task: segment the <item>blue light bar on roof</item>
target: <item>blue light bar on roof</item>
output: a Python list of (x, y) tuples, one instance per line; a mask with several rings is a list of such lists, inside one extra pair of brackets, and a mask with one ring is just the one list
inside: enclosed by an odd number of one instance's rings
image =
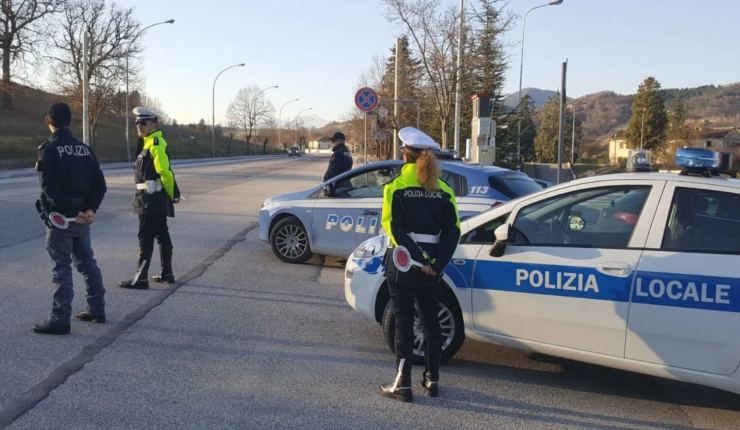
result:
[(719, 167), (720, 163), (720, 154), (717, 152), (709, 149), (699, 148), (680, 148), (676, 153), (675, 161), (678, 166), (690, 168), (696, 168), (715, 169)]

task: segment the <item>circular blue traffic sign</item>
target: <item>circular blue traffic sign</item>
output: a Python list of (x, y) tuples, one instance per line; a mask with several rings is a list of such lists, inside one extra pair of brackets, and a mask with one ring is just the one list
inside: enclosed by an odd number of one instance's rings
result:
[(370, 112), (374, 111), (377, 107), (379, 102), (379, 98), (376, 91), (369, 87), (365, 87), (358, 90), (355, 95), (355, 103), (358, 108), (359, 109), (364, 112)]

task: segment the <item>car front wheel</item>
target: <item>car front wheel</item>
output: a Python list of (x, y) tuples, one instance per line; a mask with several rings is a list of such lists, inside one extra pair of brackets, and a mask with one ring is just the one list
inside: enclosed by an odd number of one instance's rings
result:
[[(440, 302), (438, 317), (440, 325), (442, 338), (442, 350), (441, 361), (446, 362), (456, 354), (463, 344), (465, 337), (462, 316), (454, 300), (449, 293), (443, 292)], [(424, 365), (424, 350), (425, 344), (423, 334), (423, 325), (419, 316), (418, 302), (415, 307), (414, 318), (413, 364)], [(391, 352), (395, 353), (395, 318), (392, 309), (392, 300), (389, 300), (384, 309), (382, 323), (384, 337)]]
[(302, 223), (296, 218), (291, 216), (278, 221), (271, 231), (270, 238), (271, 247), (276, 256), (281, 260), (288, 263), (302, 263), (308, 260), (312, 255), (308, 240), (308, 235), (306, 230)]

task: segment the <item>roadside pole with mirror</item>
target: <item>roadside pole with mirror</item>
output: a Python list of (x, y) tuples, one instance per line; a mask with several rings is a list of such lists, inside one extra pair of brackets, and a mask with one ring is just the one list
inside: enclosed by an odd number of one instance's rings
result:
[(368, 113), (373, 112), (377, 107), (379, 103), (379, 98), (377, 93), (374, 89), (367, 87), (363, 87), (356, 92), (354, 100), (357, 108), (364, 112), (364, 159), (363, 164), (367, 164), (367, 119)]

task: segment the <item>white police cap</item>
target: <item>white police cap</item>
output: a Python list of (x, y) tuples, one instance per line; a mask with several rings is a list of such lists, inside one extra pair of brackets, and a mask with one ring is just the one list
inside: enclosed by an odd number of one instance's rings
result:
[(400, 139), (402, 142), (402, 147), (408, 147), (420, 150), (428, 149), (433, 150), (440, 150), (440, 145), (429, 136), (423, 132), (413, 127), (406, 127), (399, 130), (398, 134)]
[(135, 116), (137, 120), (142, 120), (157, 119), (159, 114), (147, 108), (139, 106), (141, 107), (135, 107), (132, 111)]

